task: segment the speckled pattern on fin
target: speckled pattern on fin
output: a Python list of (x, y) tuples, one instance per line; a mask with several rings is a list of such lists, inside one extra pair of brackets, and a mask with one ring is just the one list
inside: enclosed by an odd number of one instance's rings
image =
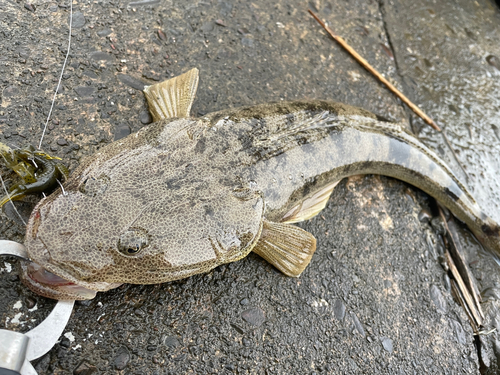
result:
[(273, 265), (287, 276), (298, 277), (309, 263), (316, 249), (316, 240), (314, 236), (308, 232), (298, 227), (289, 224), (264, 221), (261, 237), (255, 246), (252, 251), (260, 256)]
[(199, 78), (199, 71), (196, 67), (181, 75), (165, 81), (150, 86), (146, 86), (143, 90), (148, 102), (150, 112), (155, 122), (160, 120), (178, 117), (189, 117), (191, 108), (196, 94)]
[(286, 213), (283, 217), (281, 222), (290, 224), (308, 220), (315, 216), (324, 209), (334, 188), (335, 188), (340, 181), (336, 181), (328, 185), (316, 192), (310, 197), (305, 199), (298, 205), (294, 207)]

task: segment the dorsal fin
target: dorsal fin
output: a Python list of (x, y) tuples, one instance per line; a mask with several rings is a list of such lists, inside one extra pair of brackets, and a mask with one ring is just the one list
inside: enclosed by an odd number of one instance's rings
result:
[(199, 71), (196, 67), (181, 75), (165, 81), (150, 86), (146, 86), (143, 90), (148, 102), (150, 112), (155, 122), (165, 119), (177, 117), (189, 117), (191, 108), (196, 94), (199, 78)]

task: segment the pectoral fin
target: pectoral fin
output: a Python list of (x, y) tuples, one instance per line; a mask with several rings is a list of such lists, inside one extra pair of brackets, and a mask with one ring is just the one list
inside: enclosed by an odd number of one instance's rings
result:
[(154, 121), (177, 117), (190, 117), (190, 110), (194, 100), (198, 85), (199, 77), (199, 72), (197, 68), (194, 68), (189, 71), (181, 75), (165, 81), (156, 84), (151, 86), (146, 86), (143, 91), (147, 99), (150, 111)]
[(252, 251), (260, 256), (273, 265), (287, 276), (298, 277), (309, 263), (316, 248), (316, 240), (312, 234), (298, 227), (289, 224), (264, 221), (261, 237), (255, 246)]
[(283, 217), (281, 221), (284, 223), (294, 223), (302, 221), (307, 220), (315, 216), (324, 209), (334, 188), (335, 188), (340, 181), (335, 181), (316, 192), (310, 197), (303, 200), (302, 203), (294, 207), (286, 213)]

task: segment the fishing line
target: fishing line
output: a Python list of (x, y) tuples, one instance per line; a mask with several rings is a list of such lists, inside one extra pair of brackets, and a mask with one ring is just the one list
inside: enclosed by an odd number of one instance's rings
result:
[(72, 7), (73, 0), (70, 0), (70, 9), (69, 28), (68, 47), (65, 59), (62, 68), (58, 83), (54, 94), (50, 109), (41, 137), (40, 142), (37, 149), (41, 150), (42, 143), (53, 109), (58, 91), (59, 90), (65, 68), (69, 55), (71, 44), (72, 19), (73, 11), (73, 5)]
[(68, 194), (64, 189), (63, 185), (62, 184), (59, 180), (60, 179), (56, 179), (56, 180), (60, 187), (62, 191), (63, 195), (63, 196), (67, 196)]
[[(46, 121), (44, 127), (38, 147), (39, 150), (41, 150), (41, 146), (48, 126), (55, 102), (57, 94), (61, 84), (62, 78), (67, 62), (69, 55), (71, 44), (72, 19), (73, 13), (73, 0), (70, 0), (70, 12), (69, 25), (68, 46), (67, 51), (58, 82), (52, 101), (48, 116)], [(3, 179), (0, 173), (0, 181), (3, 189), (9, 200), (8, 202), (11, 203), (12, 207), (23, 223), (25, 225), (27, 225), (25, 221), (18, 211), (10, 197), (10, 195), (6, 187)], [(16, 145), (14, 148), (18, 148)], [(58, 181), (59, 185), (61, 183)]]
[(1, 174), (0, 175), (0, 181), (2, 185), (4, 191), (9, 199), (10, 200), (6, 203), (10, 203), (17, 214), (25, 226), (27, 225), (23, 218), (18, 211), (10, 197), (10, 195), (5, 186), (4, 181)]

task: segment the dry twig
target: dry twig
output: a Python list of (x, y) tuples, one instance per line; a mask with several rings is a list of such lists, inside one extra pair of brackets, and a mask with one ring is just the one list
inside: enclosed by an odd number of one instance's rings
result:
[(455, 281), (462, 304), (467, 307), (466, 311), (474, 324), (472, 325), (476, 334), (478, 333), (483, 324), (484, 316), (480, 303), (480, 297), (476, 286), (474, 285), (473, 278), (462, 254), (459, 244), (456, 240), (455, 226), (452, 226), (450, 231), (450, 226), (442, 209), (438, 206), (439, 212), (444, 224), (445, 228), (449, 235), (444, 237), (446, 243), (450, 251), (446, 250), (445, 254), (445, 258)]
[(416, 114), (436, 130), (441, 132), (441, 130), (435, 122), (414, 104), (402, 93), (394, 86), (374, 68), (360, 55), (342, 38), (334, 34), (332, 30), (322, 21), (317, 16), (315, 13), (310, 10), (308, 11), (327, 32), (332, 38), (336, 41), (367, 70), (386, 86), (392, 92), (402, 100)]
[(447, 145), (464, 174), (467, 180), (469, 178), (468, 174), (457, 156), (445, 132), (427, 115), (416, 105), (412, 103), (409, 99), (394, 86), (374, 68), (360, 55), (342, 38), (334, 33), (323, 21), (321, 21), (317, 15), (309, 9), (308, 11), (333, 39), (339, 43), (352, 57), (381, 82), (392, 92), (406, 104), (417, 115), (429, 125), (441, 133)]

